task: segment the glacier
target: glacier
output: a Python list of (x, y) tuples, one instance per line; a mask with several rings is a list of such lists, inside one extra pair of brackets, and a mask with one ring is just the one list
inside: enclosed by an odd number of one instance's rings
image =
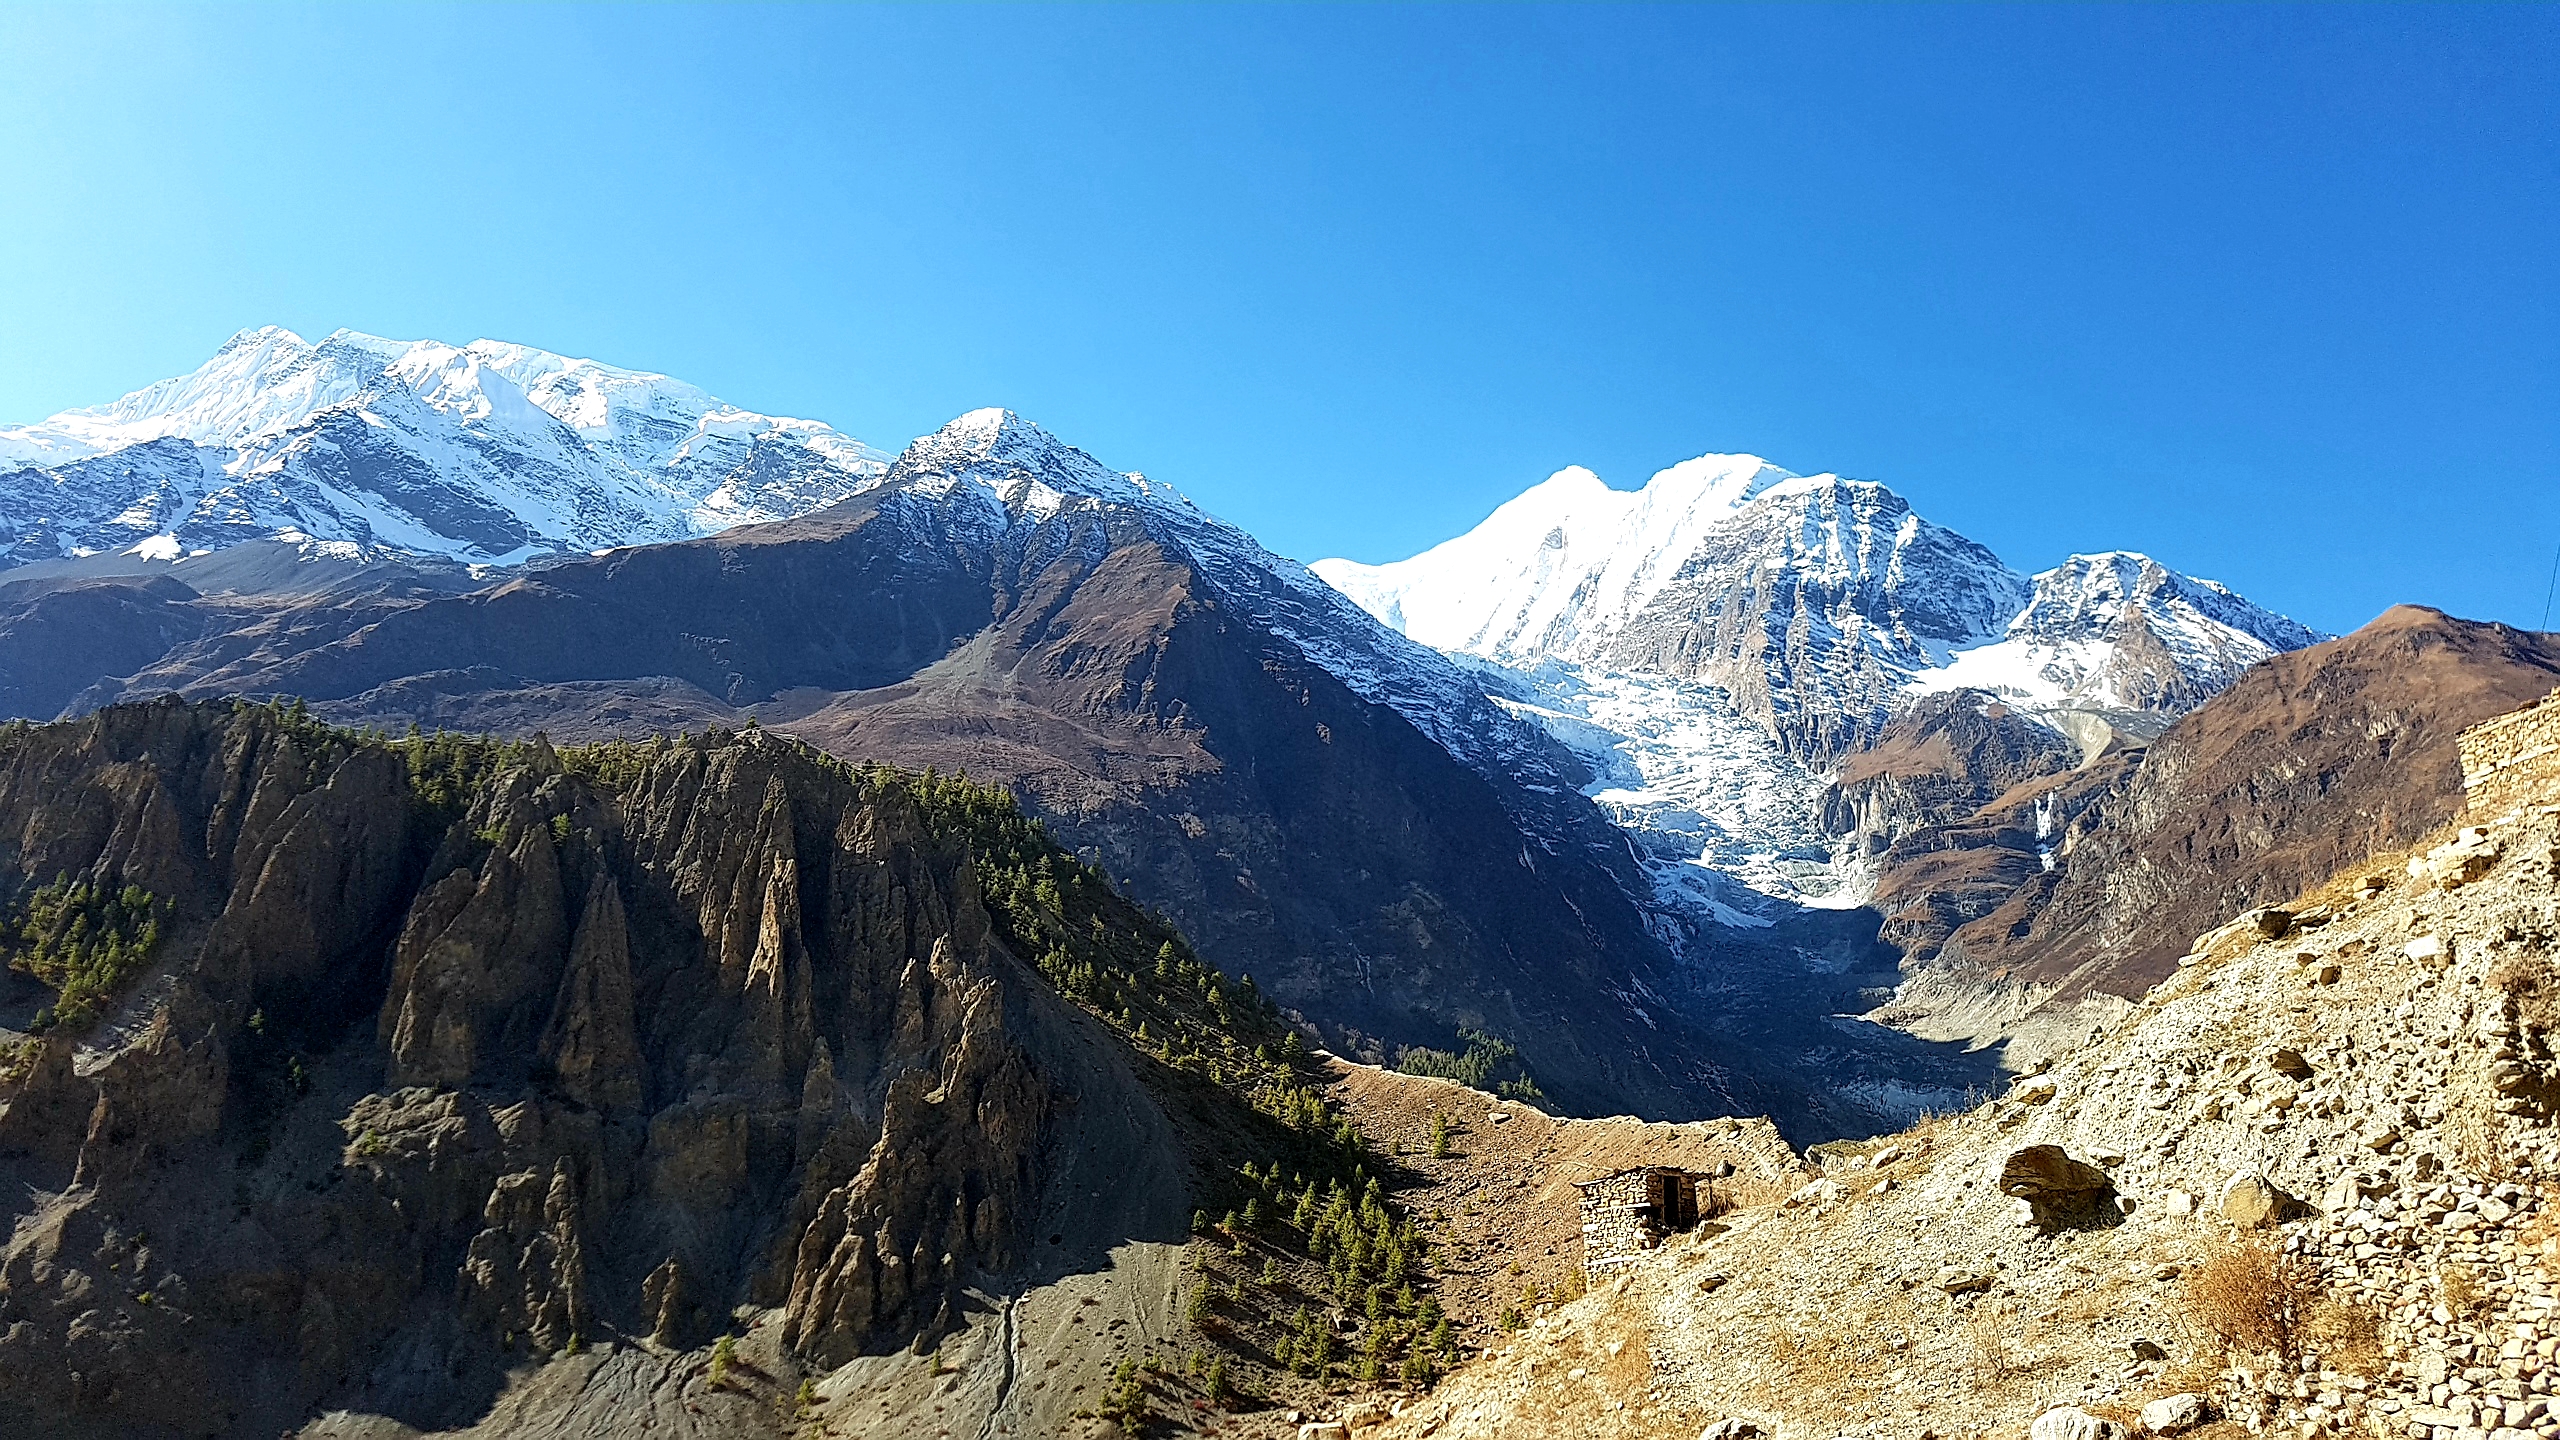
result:
[(1473, 529), (1405, 560), (1376, 565), (1327, 558), (1308, 568), (1386, 625), (1468, 664), (1489, 695), (1589, 761), (1585, 792), (1621, 827), (1665, 906), (1728, 927), (1767, 926), (1784, 907), (1861, 904), (1872, 880), (1858, 861), (1834, 855), (1818, 813), (1829, 769), (1917, 696), (1966, 689), (2082, 737), (2087, 717), (2145, 736), (2221, 689), (2253, 663), (2326, 637), (2231, 592), (2128, 551), (2075, 556), (2033, 577), (2016, 573), (1984, 547), (1929, 522), (1880, 483), (1789, 472), (1753, 454), (1704, 454), (1657, 472), (1640, 490), (1614, 490), (1585, 467), (1565, 468), (1504, 504)]

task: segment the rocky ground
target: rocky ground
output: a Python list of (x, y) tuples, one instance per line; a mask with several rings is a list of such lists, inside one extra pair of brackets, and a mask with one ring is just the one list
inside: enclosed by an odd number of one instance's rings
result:
[[(1997, 1100), (1888, 1138), (1818, 1150), (1821, 1178), (1675, 1241), (1583, 1298), (1529, 1306), (1525, 1325), (1394, 1418), (1362, 1410), (1384, 1436), (1695, 1436), (1713, 1424), (1789, 1437), (2013, 1435), (2058, 1406), (2086, 1413), (2085, 1435), (2144, 1425), (2455, 1440), (2560, 1437), (2555, 1228), (2543, 1218), (2560, 1157), (2551, 1123), (2555, 858), (2560, 856), (2560, 806), (2526, 806), (2373, 863), (2207, 936), (2168, 983)], [(2256, 1326), (2232, 1320), (2234, 1296), (2277, 1312)]]

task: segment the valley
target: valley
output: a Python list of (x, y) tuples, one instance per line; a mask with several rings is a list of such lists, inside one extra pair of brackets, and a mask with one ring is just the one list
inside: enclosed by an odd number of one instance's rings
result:
[[(244, 331), (195, 374), (0, 435), (0, 1046), (0, 1164), (24, 1195), (0, 1270), (0, 1422), (68, 1436), (779, 1435), (1697, 1435), (1989, 1435), (2066, 1404), (2121, 1423), (2174, 1392), (2250, 1428), (2454, 1440), (2488, 1390), (2531, 1432), (2550, 1287), (2529, 1273), (2550, 1149), (2537, 1099), (2552, 803), (2529, 756), (2478, 811), (2478, 740), (2560, 686), (2554, 639), (2407, 605), (2332, 638), (2142, 555), (2104, 549), (2025, 575), (1881, 484), (1708, 454), (1624, 492), (1571, 468), (1405, 562), (1297, 564), (1148, 475), (1118, 471), (1008, 410), (972, 410), (889, 456), (820, 423), (749, 413), (672, 379), (513, 346)], [(2320, 1271), (2371, 1324), (2274, 1372), (2179, 1299), (2229, 1238), (2215, 1215)], [(1702, 1179), (1715, 1214), (1591, 1284), (1576, 1186), (1639, 1165)], [(2113, 1208), (2017, 1222), (2001, 1165), (2041, 1144)], [(2232, 1213), (2237, 1168), (2302, 1209)], [(2459, 1306), (2444, 1267), (2482, 1272)]]

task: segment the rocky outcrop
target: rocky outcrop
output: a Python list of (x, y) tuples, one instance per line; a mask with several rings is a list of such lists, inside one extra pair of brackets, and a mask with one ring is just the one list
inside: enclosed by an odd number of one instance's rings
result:
[[(426, 1425), (477, 1414), (509, 1353), (545, 1356), (613, 1335), (700, 1344), (738, 1303), (782, 1306), (791, 1350), (813, 1365), (912, 1342), (950, 1324), (961, 1288), (1022, 1267), (1072, 1089), (1109, 1116), (1152, 1105), (1091, 1037), (1096, 1032), (996, 941), (967, 852), (893, 775), (850, 771), (795, 743), (755, 733), (625, 748), (576, 770), (545, 744), (419, 743), (403, 753), (266, 708), (156, 702), (0, 738), (0, 897), (56, 874), (159, 896), (167, 935), (92, 1030), (35, 1030), (46, 990), (21, 974), (0, 983), (0, 1176), (22, 1201), (0, 1265), (0, 1423), (68, 1434), (271, 1434), (333, 1396)], [(421, 1370), (418, 1346), (452, 1358)]]
[[(2022, 1222), (2049, 1229), (2097, 1218), (2104, 1203), (2114, 1195), (2114, 1181), (2101, 1169), (2071, 1156), (2061, 1145), (2037, 1143), (2012, 1152), (2003, 1161), (1996, 1180), (1998, 1192), (2016, 1199)], [(2041, 1090), (2041, 1099), (2029, 1103), (2049, 1103), (2055, 1093), (2049, 1086)]]
[[(1868, 747), (1843, 759), (1823, 793), (1821, 821), (1826, 832), (1844, 840), (1855, 853), (1876, 855), (1923, 827), (1958, 826), (2018, 787), (2071, 772), (2089, 758), (2083, 743), (2051, 725), (1971, 691), (1927, 696), (1895, 715)], [(1903, 855), (1926, 853), (1925, 846), (1914, 844)]]
[(1702, 535), (1673, 577), (1609, 640), (1601, 659), (1616, 667), (1703, 680), (1725, 688), (1741, 713), (1765, 726), (1791, 754), (1820, 765), (1864, 745), (1890, 715), (1908, 678), (1953, 645), (1991, 639), (2027, 599), (2026, 585), (1980, 545), (1915, 516), (1904, 499), (1880, 484), (1822, 477), (1772, 489)]
[(564, 1158), (548, 1177), (536, 1169), (500, 1177), (490, 1193), (485, 1213), (486, 1227), (470, 1240), (460, 1274), (460, 1305), (464, 1314), (484, 1329), (495, 1326), (507, 1342), (521, 1334), (540, 1352), (557, 1351), (577, 1339), (588, 1321), (587, 1278), (580, 1211), (572, 1172)]

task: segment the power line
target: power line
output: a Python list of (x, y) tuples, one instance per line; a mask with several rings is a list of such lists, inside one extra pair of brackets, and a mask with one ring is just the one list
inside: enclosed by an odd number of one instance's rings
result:
[(2546, 589), (2546, 605), (2541, 624), (2537, 628), (2548, 632), (2554, 593), (2560, 590), (2560, 550), (2555, 550), (2555, 558), (2551, 583)]

